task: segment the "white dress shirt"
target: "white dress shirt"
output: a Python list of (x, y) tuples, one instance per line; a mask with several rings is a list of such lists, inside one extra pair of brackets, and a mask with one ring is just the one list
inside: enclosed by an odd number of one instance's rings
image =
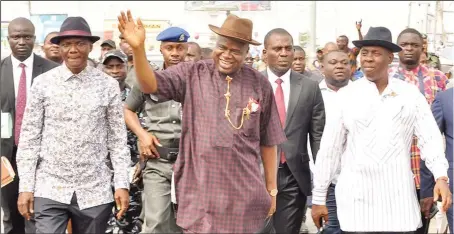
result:
[(22, 69), (20, 66), (21, 63), (25, 64), (26, 80), (26, 85), (27, 89), (26, 90), (27, 96), (28, 96), (32, 81), (32, 75), (34, 58), (34, 54), (32, 53), (27, 59), (22, 62), (18, 60), (13, 56), (11, 54), (11, 57), (13, 73), (14, 83), (15, 95), (16, 99), (17, 97), (19, 86), (20, 78), (22, 73)]
[[(336, 103), (337, 91), (333, 90), (327, 86), (325, 78), (319, 83), (319, 87), (321, 91), (323, 100), (324, 101), (325, 111), (326, 118), (325, 125), (330, 121), (333, 119), (328, 118), (333, 115), (329, 114), (328, 113), (332, 111), (337, 107), (335, 107)], [(337, 171), (331, 183), (336, 184), (338, 176), (339, 176), (340, 171), (341, 170)], [(311, 164), (310, 166), (313, 167), (311, 170), (314, 171), (316, 166)], [(350, 81), (347, 83), (349, 84), (352, 82)]]
[(288, 70), (285, 74), (280, 77), (278, 77), (268, 68), (267, 67), (267, 72), (268, 78), (271, 84), (273, 91), (274, 95), (276, 92), (276, 88), (277, 90), (278, 85), (276, 82), (276, 80), (280, 78), (283, 82), (281, 84), (283, 91), (284, 96), (285, 108), (285, 109), (287, 113), (289, 99), (290, 95), (290, 77), (291, 69)]
[(419, 138), (418, 145), (421, 150), (421, 158), (425, 161), (428, 168), (436, 178), (447, 175), (448, 163), (444, 154), (442, 137), (428, 104), (424, 97), (415, 86), (398, 79), (390, 78), (387, 88), (380, 95), (375, 85), (366, 78), (355, 81), (339, 91), (336, 96), (336, 109), (329, 110), (329, 120), (325, 128), (317, 158), (316, 170), (314, 176), (313, 204), (325, 206), (328, 187), (340, 167), (341, 169), (335, 191), (338, 217), (342, 231), (357, 232), (405, 232), (414, 231), (422, 225), (420, 209), (417, 197), (410, 160), (410, 150), (413, 134)]

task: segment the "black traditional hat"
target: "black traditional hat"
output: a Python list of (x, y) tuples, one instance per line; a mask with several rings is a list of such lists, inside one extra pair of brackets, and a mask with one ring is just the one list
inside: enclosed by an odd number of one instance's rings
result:
[(352, 42), (356, 47), (360, 48), (364, 46), (378, 46), (383, 47), (393, 52), (398, 52), (402, 50), (402, 48), (392, 42), (392, 36), (391, 32), (388, 28), (384, 27), (370, 27), (366, 35), (364, 36), (363, 40), (359, 40), (353, 41)]

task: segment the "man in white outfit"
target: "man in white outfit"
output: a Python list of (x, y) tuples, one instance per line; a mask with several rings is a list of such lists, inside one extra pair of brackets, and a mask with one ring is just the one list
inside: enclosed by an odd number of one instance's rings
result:
[(417, 88), (401, 80), (389, 78), (388, 66), (393, 60), (393, 53), (400, 51), (400, 47), (392, 42), (391, 32), (385, 27), (371, 27), (364, 40), (352, 42), (361, 50), (361, 65), (366, 79), (359, 80), (342, 89), (337, 93), (335, 109), (330, 112), (330, 121), (327, 121), (317, 157), (314, 181), (312, 216), (317, 227), (321, 226), (320, 218), (324, 218), (327, 222), (328, 212), (326, 206), (326, 199), (329, 186), (340, 169), (335, 192), (337, 204), (337, 213), (341, 229), (346, 233), (366, 233), (375, 232), (398, 233), (413, 233), (418, 227), (422, 226), (420, 210), (410, 164), (410, 148), (413, 135), (418, 136), (422, 159), (435, 177), (434, 199), (442, 198), (443, 210), (447, 210), (451, 203), (452, 195), (449, 190), (447, 172), (448, 164), (444, 154), (442, 137), (428, 104)]

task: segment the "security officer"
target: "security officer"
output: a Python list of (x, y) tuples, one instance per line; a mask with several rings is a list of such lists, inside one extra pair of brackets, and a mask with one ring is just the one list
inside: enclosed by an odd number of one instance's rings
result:
[[(172, 167), (178, 155), (179, 149), (179, 141), (181, 134), (181, 104), (174, 101), (167, 101), (162, 103), (158, 103), (158, 97), (151, 94), (143, 94), (135, 84), (126, 100), (125, 109), (125, 119), (127, 126), (139, 137), (139, 147), (141, 158), (146, 161), (146, 165), (143, 171), (144, 195), (144, 202), (143, 206), (145, 219), (144, 233), (180, 233), (181, 229), (176, 224), (174, 210), (171, 201), (171, 191)], [(190, 35), (184, 29), (177, 27), (171, 27), (161, 32), (157, 37), (157, 41), (161, 41), (160, 50), (164, 59), (163, 70), (184, 61), (187, 53), (187, 41)], [(144, 112), (146, 130), (142, 128), (135, 112), (145, 102)]]

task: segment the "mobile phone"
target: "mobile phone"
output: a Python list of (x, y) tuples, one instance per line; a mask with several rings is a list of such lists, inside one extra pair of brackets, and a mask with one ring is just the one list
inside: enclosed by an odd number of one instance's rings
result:
[(439, 210), (436, 203), (435, 202), (432, 206), (431, 211), (430, 209), (430, 214), (429, 219), (427, 219), (423, 222), (427, 222), (425, 224), (425, 232), (423, 233), (428, 233), (429, 229), (430, 220), (439, 212)]
[(431, 211), (430, 209), (430, 214), (429, 219), (432, 219), (439, 211), (438, 206), (437, 208), (437, 203), (434, 203), (432, 206)]

